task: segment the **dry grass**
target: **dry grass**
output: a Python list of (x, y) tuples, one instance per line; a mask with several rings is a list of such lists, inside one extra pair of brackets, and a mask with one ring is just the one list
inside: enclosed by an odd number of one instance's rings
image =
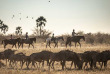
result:
[[(110, 61), (108, 62), (108, 66), (106, 70), (102, 69), (104, 70), (97, 69), (91, 70), (75, 70), (73, 65), (72, 70), (66, 70), (62, 71), (61, 69), (61, 65), (57, 62), (55, 64), (55, 70), (52, 70), (52, 68), (49, 72), (48, 69), (48, 67), (46, 65), (46, 63), (43, 70), (43, 68), (39, 69), (40, 70), (34, 68), (29, 70), (26, 70), (26, 66), (23, 67), (23, 70), (20, 69), (19, 62), (18, 64), (18, 68), (14, 68), (14, 69), (8, 67), (0, 68), (0, 74), (72, 74), (70, 73), (75, 74), (97, 74), (95, 73), (100, 74), (110, 74)], [(110, 50), (110, 46), (104, 45), (90, 46), (92, 45), (83, 44), (81, 48), (79, 46), (76, 48), (73, 46), (70, 48), (71, 47), (65, 48), (63, 44), (61, 48), (61, 46), (58, 48), (53, 48), (53, 46), (52, 44), (52, 48), (45, 48), (45, 44), (43, 43), (39, 44), (35, 44), (35, 48), (33, 50), (32, 46), (29, 50), (27, 47), (27, 45), (25, 45), (23, 49), (19, 48), (21, 49), (15, 49), (15, 48), (12, 50), (19, 50), (15, 53), (22, 52), (27, 54), (25, 55), (29, 55), (33, 53), (42, 51), (43, 50), (48, 50), (54, 52), (60, 52), (58, 51), (67, 49), (77, 52), (81, 52), (93, 50), (98, 51)], [(0, 51), (4, 51), (3, 46), (2, 44), (1, 46)], [(68, 67), (70, 67), (70, 62), (67, 62), (66, 65)], [(9, 46), (8, 44), (7, 48), (11, 48), (10, 44)], [(3, 60), (1, 61), (5, 63), (5, 61)]]

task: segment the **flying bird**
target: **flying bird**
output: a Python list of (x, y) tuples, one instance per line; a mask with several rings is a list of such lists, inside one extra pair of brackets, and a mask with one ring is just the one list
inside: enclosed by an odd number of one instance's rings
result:
[(29, 16), (25, 17), (28, 18), (28, 17)]
[(13, 16), (14, 18), (14, 15)]
[(12, 19), (15, 17), (13, 14)]

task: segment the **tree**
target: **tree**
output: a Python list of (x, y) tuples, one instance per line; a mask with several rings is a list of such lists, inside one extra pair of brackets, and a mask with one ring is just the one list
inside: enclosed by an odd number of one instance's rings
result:
[[(42, 32), (42, 36), (47, 38), (48, 37), (53, 33), (48, 30), (45, 29), (40, 32)], [(33, 31), (33, 35), (38, 36), (39, 36), (40, 30), (37, 29), (39, 28), (35, 28)]]
[(3, 23), (2, 19), (1, 21), (0, 19), (0, 25), (4, 24)]
[(8, 25), (4, 24), (3, 21), (0, 20), (0, 27), (2, 33), (3, 31), (4, 35), (8, 30)]
[(5, 34), (8, 30), (8, 25), (3, 24), (2, 28), (2, 32)]
[(80, 35), (84, 35), (84, 32), (82, 31), (78, 31), (77, 34)]
[(3, 21), (1, 19), (0, 21), (0, 27), (2, 33), (2, 31)]
[(36, 21), (37, 29), (39, 26), (40, 30), (40, 37), (43, 29), (43, 28), (45, 25), (47, 21), (46, 20), (43, 16), (40, 16)]
[(19, 25), (17, 28), (16, 26), (16, 31), (14, 32), (18, 35), (22, 35), (22, 29)]
[(86, 43), (91, 43), (89, 44), (94, 45), (95, 39), (95, 38), (94, 34), (90, 33), (86, 33), (88, 34), (85, 34), (86, 39)]

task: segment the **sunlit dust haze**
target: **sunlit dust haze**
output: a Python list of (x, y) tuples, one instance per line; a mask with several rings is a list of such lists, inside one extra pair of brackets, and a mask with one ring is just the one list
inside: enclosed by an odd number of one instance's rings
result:
[[(36, 27), (36, 19), (40, 16), (42, 16), (46, 18), (47, 22), (45, 28), (46, 29), (53, 32), (56, 35), (64, 34), (66, 33), (71, 34), (71, 33), (74, 28), (76, 32), (80, 31), (84, 31), (85, 33), (92, 32), (92, 33), (99, 32), (110, 33), (110, 0), (0, 0), (0, 18), (5, 24), (9, 26), (9, 30), (7, 33), (7, 34), (14, 33), (17, 26), (21, 26), (23, 30), (23, 34), (25, 34), (27, 32), (32, 35), (34, 27)], [(14, 18), (12, 18), (13, 16), (14, 14)]]

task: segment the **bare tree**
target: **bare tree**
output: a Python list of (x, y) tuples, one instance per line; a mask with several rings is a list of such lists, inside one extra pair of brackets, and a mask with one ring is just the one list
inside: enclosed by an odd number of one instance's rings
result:
[(84, 32), (82, 31), (78, 31), (77, 34), (80, 35), (84, 35)]
[[(42, 36), (47, 38), (48, 37), (53, 33), (48, 30), (44, 29), (45, 30), (41, 30), (41, 32)], [(37, 28), (36, 27), (33, 31), (33, 35), (38, 36), (40, 35), (40, 30)]]

